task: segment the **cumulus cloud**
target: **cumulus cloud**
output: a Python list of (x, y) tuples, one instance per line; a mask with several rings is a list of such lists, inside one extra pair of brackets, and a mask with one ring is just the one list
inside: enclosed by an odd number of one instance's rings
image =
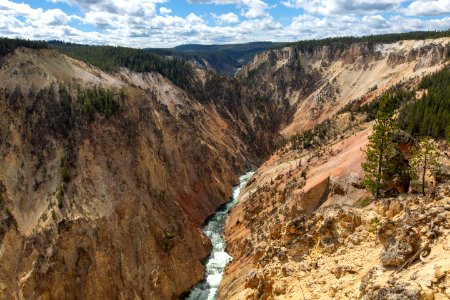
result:
[(9, 1), (0, 1), (0, 15), (3, 16), (16, 17), (20, 16), (25, 17), (28, 23), (34, 26), (45, 25), (62, 25), (67, 23), (70, 21), (71, 17), (59, 9), (51, 9), (45, 11), (39, 8), (35, 10), (28, 5), (23, 3), (17, 3)]
[(295, 8), (302, 8), (307, 14), (330, 15), (355, 14), (360, 14), (364, 15), (382, 12), (391, 12), (399, 8), (401, 3), (405, 0), (288, 0), (283, 2), (282, 2), (286, 7)]
[(374, 30), (381, 29), (388, 29), (390, 25), (386, 19), (383, 16), (379, 15), (375, 15), (371, 16), (365, 16), (362, 18), (363, 24), (366, 24), (369, 28), (373, 28)]
[(270, 8), (268, 4), (261, 0), (188, 0), (189, 3), (194, 4), (204, 4), (227, 5), (235, 5), (239, 7), (245, 7), (241, 11), (241, 15), (247, 18), (260, 18), (268, 16), (266, 10)]
[[(123, 45), (142, 48), (151, 47), (167, 47), (187, 43), (235, 43), (257, 41), (294, 41), (304, 39), (315, 39), (335, 36), (376, 34), (417, 30), (442, 30), (450, 28), (450, 17), (444, 15), (448, 13), (448, 0), (414, 0), (410, 3), (401, 5), (399, 0), (351, 0), (347, 1), (339, 0), (286, 0), (285, 4), (300, 14), (294, 17), (287, 23), (282, 24), (270, 14), (272, 8), (263, 0), (186, 0), (193, 4), (198, 3), (213, 5), (235, 5), (234, 10), (223, 14), (199, 14), (191, 13), (184, 17), (177, 16), (169, 8), (162, 6), (167, 0), (131, 0), (127, 1), (111, 0), (50, 0), (54, 2), (64, 2), (80, 9), (81, 13), (71, 15), (59, 9), (50, 9), (34, 8), (17, 0), (0, 0), (0, 35), (5, 36), (35, 39), (61, 39), (77, 43)], [(419, 15), (434, 15), (435, 17), (420, 18)], [(391, 12), (386, 15), (385, 10)]]
[(202, 24), (204, 23), (204, 20), (200, 17), (193, 13), (191, 13), (186, 17), (186, 21), (190, 23), (191, 25)]
[(431, 0), (433, 1), (425, 0), (419, 1), (414, 1), (408, 5), (408, 7), (404, 10), (405, 14), (414, 16), (429, 15), (427, 16), (433, 15), (437, 15), (450, 14), (450, 0)]
[[(379, 15), (359, 17), (360, 16), (344, 16), (337, 18), (330, 16), (321, 16), (301, 15), (294, 18), (292, 23), (286, 29), (285, 36), (294, 39), (318, 39), (326, 37), (347, 36), (358, 36), (374, 34), (379, 34), (395, 32), (404, 32), (416, 30), (445, 30), (450, 28), (450, 17), (439, 19), (433, 19), (429, 20), (418, 18), (411, 18), (397, 15), (386, 18)], [(298, 32), (301, 32), (301, 38)]]
[(16, 3), (11, 1), (5, 0), (7, 1), (0, 1), (0, 12), (2, 15), (7, 14), (11, 16), (17, 16), (19, 15), (28, 16), (36, 12), (42, 12), (42, 10), (40, 9), (35, 9), (31, 8), (28, 4), (20, 3)]
[(103, 11), (108, 12), (114, 14), (129, 14), (142, 15), (146, 12), (147, 8), (153, 8), (156, 4), (161, 3), (165, 3), (167, 0), (129, 0), (125, 1), (121, 0), (50, 0), (53, 2), (61, 2), (66, 3), (72, 6), (76, 6), (85, 11)]
[(171, 9), (164, 7), (160, 7), (159, 10), (160, 14), (169, 14), (173, 11)]
[(20, 36), (29, 37), (26, 35), (31, 35), (32, 38), (49, 39), (50, 37), (63, 36), (62, 31), (55, 30), (56, 27), (63, 27), (72, 20), (72, 16), (68, 15), (59, 9), (54, 9), (44, 10), (40, 8), (34, 9), (27, 4), (14, 2), (6, 0), (7, 1), (0, 1), (0, 24), (1, 34), (9, 36)]
[(211, 14), (215, 20), (216, 24), (221, 25), (225, 24), (238, 23), (239, 21), (239, 16), (231, 12), (229, 13), (223, 14), (221, 15)]

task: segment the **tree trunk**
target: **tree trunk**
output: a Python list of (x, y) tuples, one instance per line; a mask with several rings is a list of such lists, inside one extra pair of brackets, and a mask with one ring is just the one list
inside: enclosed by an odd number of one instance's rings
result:
[(424, 197), (425, 195), (425, 176), (427, 168), (427, 156), (425, 152), (424, 164), (423, 168), (422, 183), (422, 193)]
[(382, 165), (383, 157), (384, 139), (383, 137), (380, 146), (378, 165), (377, 184), (376, 189), (376, 194), (375, 196), (377, 200), (379, 198), (381, 182)]

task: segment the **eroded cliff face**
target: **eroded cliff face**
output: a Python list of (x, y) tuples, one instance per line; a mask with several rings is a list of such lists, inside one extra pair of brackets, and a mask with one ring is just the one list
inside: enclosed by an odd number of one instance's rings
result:
[(273, 101), (280, 103), (289, 103), (291, 108), (282, 133), (286, 136), (308, 129), (332, 116), (348, 103), (352, 101), (368, 102), (396, 84), (437, 70), (448, 55), (450, 48), (450, 38), (416, 41), (404, 41), (388, 44), (370, 44), (366, 43), (338, 44), (316, 47), (293, 46), (261, 53), (256, 55), (252, 63), (244, 66), (237, 76), (242, 80), (250, 84), (260, 91), (271, 95)]
[[(358, 184), (362, 175), (361, 163), (364, 157), (361, 149), (368, 141), (368, 136), (371, 131), (371, 123), (364, 126), (345, 133), (342, 140), (330, 142), (330, 146), (318, 151), (279, 150), (258, 169), (241, 195), (239, 204), (232, 210), (225, 232), (228, 244), (228, 251), (234, 259), (227, 268), (221, 288), (221, 299), (241, 299), (248, 296), (252, 299), (272, 299), (279, 293), (272, 289), (286, 281), (290, 281), (285, 286), (286, 292), (291, 287), (291, 283), (299, 279), (292, 273), (315, 248), (319, 247), (320, 237), (325, 241), (323, 247), (334, 250), (337, 237), (330, 237), (326, 230), (334, 230), (334, 224), (329, 224), (332, 228), (321, 228), (321, 224), (330, 216), (345, 214), (342, 218), (349, 221), (360, 216), (353, 211), (341, 210), (340, 207), (351, 205), (368, 195)], [(260, 282), (269, 282), (267, 287), (249, 283), (249, 276), (266, 277)], [(342, 223), (343, 230), (335, 229), (346, 237), (352, 233), (356, 224), (348, 228)], [(296, 288), (286, 293), (286, 297), (296, 295), (301, 292)], [(344, 229), (349, 231), (342, 234)]]
[[(210, 244), (198, 228), (204, 219), (228, 199), (239, 174), (249, 167), (256, 157), (255, 145), (246, 146), (255, 135), (247, 120), (243, 121), (231, 113), (224, 117), (226, 109), (212, 102), (202, 104), (157, 73), (134, 73), (124, 69), (115, 74), (110, 74), (50, 50), (17, 49), (14, 53), (2, 58), (0, 73), (2, 85), (0, 96), (0, 163), (0, 299), (171, 299), (180, 295), (204, 277), (203, 259), (208, 255)], [(101, 88), (105, 90), (97, 95), (100, 104), (78, 97), (84, 92)], [(242, 114), (241, 118), (265, 118), (247, 106), (248, 115)]]
[[(450, 193), (448, 177), (438, 184), (435, 197), (404, 194), (370, 203), (371, 196), (361, 185), (363, 154), (361, 150), (367, 143), (372, 124), (367, 123), (345, 131), (341, 137), (320, 149), (300, 151), (287, 148), (278, 151), (258, 169), (240, 196), (240, 202), (231, 212), (225, 231), (228, 252), (233, 258), (232, 262), (227, 266), (218, 299), (315, 299), (432, 299), (449, 296), (450, 258), (448, 254), (450, 225), (448, 221)], [(443, 162), (444, 169), (450, 169), (450, 162), (447, 157)], [(410, 258), (414, 258), (407, 268), (399, 270)], [(420, 262), (419, 257), (426, 256), (429, 252), (428, 257)]]
[[(432, 200), (412, 195), (408, 195), (401, 198), (388, 198), (363, 209), (349, 206), (328, 206), (311, 213), (300, 213), (291, 218), (281, 213), (279, 217), (280, 222), (269, 225), (270, 231), (264, 230), (262, 224), (253, 224), (252, 235), (245, 243), (250, 245), (242, 250), (234, 249), (239, 261), (247, 260), (245, 265), (238, 267), (233, 263), (227, 271), (240, 276), (226, 277), (221, 292), (221, 298), (226, 299), (392, 299), (447, 299), (449, 295), (450, 262), (448, 253), (450, 242), (448, 236), (450, 225), (448, 221), (449, 211), (449, 195), (448, 182), (438, 188), (437, 197)], [(401, 268), (410, 258), (414, 258), (406, 268)], [(266, 223), (271, 223), (266, 215)]]

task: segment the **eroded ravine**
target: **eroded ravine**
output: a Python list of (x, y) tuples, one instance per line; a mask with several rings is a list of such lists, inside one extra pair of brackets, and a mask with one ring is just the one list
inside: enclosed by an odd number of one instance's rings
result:
[(225, 266), (233, 259), (225, 250), (225, 241), (223, 235), (223, 233), (227, 216), (230, 209), (237, 204), (239, 195), (242, 188), (243, 189), (254, 172), (250, 172), (240, 177), (240, 184), (234, 187), (231, 201), (230, 201), (223, 206), (211, 217), (204, 227), (203, 231), (207, 237), (211, 240), (212, 246), (211, 254), (206, 261), (206, 280), (196, 285), (186, 299), (189, 300), (210, 300), (217, 299), (217, 292), (224, 273)]

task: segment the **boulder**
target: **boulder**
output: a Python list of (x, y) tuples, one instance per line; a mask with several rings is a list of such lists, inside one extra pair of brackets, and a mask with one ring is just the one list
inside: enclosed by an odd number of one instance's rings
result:
[(254, 270), (250, 272), (249, 273), (247, 276), (245, 286), (247, 288), (255, 289), (257, 288), (261, 277), (262, 277), (261, 272), (257, 270)]
[(422, 298), (421, 291), (420, 287), (416, 287), (405, 283), (399, 283), (392, 286), (386, 286), (376, 289), (369, 289), (363, 299), (380, 300), (389, 300), (393, 299), (398, 300), (421, 300)]
[(347, 274), (355, 274), (357, 271), (355, 267), (354, 266), (346, 265), (337, 265), (336, 267), (331, 270), (331, 271), (336, 277), (338, 279), (342, 277)]
[(272, 295), (273, 285), (273, 280), (271, 280), (269, 276), (265, 275), (262, 271), (258, 270), (254, 270), (249, 273), (246, 279), (245, 288), (255, 289), (255, 291), (253, 294), (253, 299), (268, 299)]
[(419, 250), (421, 243), (421, 239), (418, 231), (414, 227), (407, 224), (399, 224), (392, 221), (388, 221), (382, 224), (378, 230), (378, 237), (383, 246), (383, 250), (380, 256), (380, 260), (383, 266), (390, 266), (397, 267), (404, 263), (409, 257)]
[(346, 188), (340, 177), (331, 175), (329, 180), (330, 186), (329, 190), (330, 196), (337, 195), (345, 195), (346, 193)]

